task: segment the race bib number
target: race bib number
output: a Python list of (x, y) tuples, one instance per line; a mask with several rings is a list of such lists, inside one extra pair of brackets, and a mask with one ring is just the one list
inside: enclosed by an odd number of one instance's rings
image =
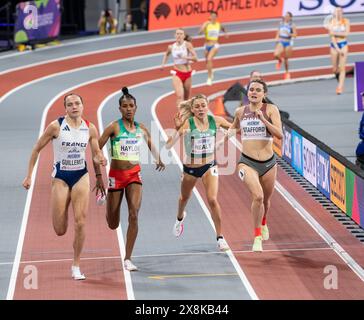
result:
[(257, 138), (266, 137), (266, 127), (264, 123), (259, 119), (243, 119), (242, 122), (242, 131), (245, 137), (250, 138)]
[(66, 171), (74, 171), (81, 170), (85, 168), (85, 161), (83, 158), (79, 159), (80, 155), (78, 154), (69, 154), (67, 158), (68, 159), (62, 159), (60, 165), (60, 169)]
[(215, 167), (210, 168), (211, 175), (214, 176), (218, 177), (218, 170), (217, 166), (213, 166)]
[(198, 138), (194, 139), (192, 148), (192, 152), (195, 154), (204, 154), (213, 153), (214, 151), (215, 141), (215, 137), (213, 136), (214, 137), (210, 137)]
[(208, 33), (208, 37), (211, 38), (217, 38), (219, 35), (219, 31), (217, 30), (209, 30)]
[(111, 188), (115, 188), (116, 184), (115, 181), (115, 177), (109, 177), (109, 182), (108, 187)]
[(245, 170), (244, 169), (240, 169), (238, 173), (239, 177), (242, 181), (244, 181), (245, 175)]
[(120, 157), (122, 160), (137, 161), (139, 160), (140, 144), (140, 140), (136, 138), (130, 138), (128, 139), (123, 139), (120, 144), (120, 150), (119, 148), (120, 153)]

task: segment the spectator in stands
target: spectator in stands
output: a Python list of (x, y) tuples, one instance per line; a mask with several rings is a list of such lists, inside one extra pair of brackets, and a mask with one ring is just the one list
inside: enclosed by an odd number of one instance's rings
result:
[(148, 13), (149, 1), (145, 0), (142, 0), (140, 5), (140, 9), (142, 17), (143, 29), (147, 30), (148, 28)]
[[(356, 149), (356, 158), (357, 156), (356, 164), (362, 168), (364, 171), (364, 112), (363, 114), (360, 122), (359, 129), (359, 136), (361, 140), (358, 145)], [(361, 91), (362, 102), (363, 107), (364, 105), (364, 91), (362, 93)]]
[(146, 29), (146, 21), (147, 15), (148, 3), (144, 0), (129, 0), (129, 6), (127, 6), (127, 10), (131, 10), (133, 13), (133, 20), (136, 24), (139, 30), (142, 29)]
[(99, 33), (100, 35), (109, 34), (115, 34), (117, 29), (117, 20), (113, 16), (112, 10), (108, 9), (105, 9), (107, 10), (101, 12), (101, 15), (98, 23)]
[(125, 21), (123, 25), (123, 29), (122, 29), (124, 32), (137, 31), (138, 27), (137, 27), (136, 23), (134, 23), (132, 14), (131, 13), (127, 13), (125, 17)]

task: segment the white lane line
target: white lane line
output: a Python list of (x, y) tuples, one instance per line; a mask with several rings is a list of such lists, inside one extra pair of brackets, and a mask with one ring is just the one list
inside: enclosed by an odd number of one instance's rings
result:
[[(175, 40), (172, 37), (171, 39), (154, 41), (146, 42), (130, 45), (126, 45), (114, 47), (106, 49), (99, 49), (80, 53), (76, 54), (67, 55), (62, 57), (45, 60), (43, 60), (40, 62), (31, 63), (24, 66), (15, 67), (13, 68), (0, 71), (0, 75), (1, 75), (19, 70), (51, 63), (63, 61), (70, 59), (82, 57), (100, 53), (107, 53), (124, 49), (125, 50), (137, 48), (142, 47), (146, 47), (149, 45), (161, 44), (165, 44), (165, 49), (166, 49), (169, 44)], [(229, 34), (245, 34), (251, 32), (245, 31), (239, 31)], [(251, 41), (244, 41), (253, 44), (255, 43), (255, 40)], [(274, 40), (268, 39), (264, 41), (272, 41)], [(201, 38), (204, 36), (199, 36), (196, 38)], [(195, 48), (205, 48), (203, 46)], [(159, 52), (160, 53), (164, 53), (165, 50)], [(269, 29), (268, 31), (274, 31)], [(259, 40), (260, 42), (265, 40)], [(266, 30), (261, 31), (266, 32)], [(54, 47), (50, 47), (50, 49)]]
[[(0, 104), (11, 95), (24, 88), (38, 83), (42, 81), (50, 79), (59, 76), (66, 75), (81, 71), (88, 70), (92, 68), (98, 68), (103, 67), (114, 64), (117, 64), (121, 62), (127, 62), (143, 58), (148, 58), (153, 57), (159, 55), (159, 53), (155, 53), (157, 54), (153, 54), (141, 56), (134, 57), (106, 62), (94, 65), (90, 65), (65, 71), (54, 73), (53, 74), (38, 78), (29, 82), (27, 82), (9, 91), (0, 98)], [(130, 73), (138, 72), (144, 70), (144, 68), (140, 68), (142, 69), (138, 69), (131, 71), (125, 72), (125, 74)], [(155, 67), (151, 68), (148, 68), (148, 70), (155, 69), (157, 68)], [(173, 64), (169, 64), (165, 67), (171, 66)]]
[[(20, 261), (21, 266), (22, 265), (26, 264), (26, 265), (30, 264), (41, 263), (47, 263), (66, 262), (71, 262), (74, 260), (71, 258), (64, 258), (60, 259), (56, 259), (36, 260), (28, 260)], [(83, 258), (81, 257), (80, 261), (96, 260), (100, 260), (117, 259), (121, 259), (121, 256), (102, 256), (98, 257), (93, 257)], [(10, 265), (14, 263), (10, 262), (2, 262), (4, 263), (0, 263), (0, 267), (2, 265)]]
[[(159, 254), (143, 255), (133, 256), (133, 258), (142, 258), (161, 257), (177, 256), (200, 255), (208, 255), (225, 254), (225, 252), (217, 251), (212, 251), (210, 252), (193, 252), (179, 253)], [(328, 250), (332, 250), (332, 248), (328, 247), (322, 247), (316, 248), (318, 247), (314, 248), (292, 248), (276, 249), (272, 249), (264, 250), (264, 252), (281, 252), (300, 251), (313, 251)], [(260, 253), (257, 253), (251, 250), (231, 250), (234, 254), (237, 253), (250, 253), (260, 255)]]
[[(20, 261), (25, 237), (26, 228), (30, 211), (30, 207), (37, 170), (39, 161), (35, 165), (32, 177), (32, 185), (28, 191), (19, 235), (11, 276), (6, 299), (8, 300), (12, 300), (14, 296), (15, 289), (17, 277), (19, 270)], [(45, 129), (45, 125), (48, 111), (52, 106), (58, 98), (70, 91), (72, 91), (82, 86), (88, 85), (98, 81), (105, 80), (113, 76), (108, 75), (97, 79), (93, 79), (83, 83), (78, 84), (75, 86), (70, 87), (64, 90), (59, 93), (48, 103), (43, 111), (42, 116), (40, 128), (38, 137), (40, 137)], [(118, 75), (129, 74), (127, 73), (122, 73)]]
[[(32, 178), (33, 184), (28, 192), (21, 225), (18, 241), (16, 252), (9, 284), (7, 296), (7, 300), (13, 299), (17, 277), (25, 235), (26, 227), (28, 219), (30, 206), (35, 178), (38, 166), (38, 162), (37, 162), (34, 169)], [(58, 98), (68, 92), (76, 89), (80, 87), (100, 81), (124, 75), (129, 74), (131, 72), (126, 72), (113, 75), (110, 75), (91, 80), (66, 89), (54, 97), (48, 104), (43, 112), (39, 134), (39, 136), (43, 133), (46, 119), (46, 115), (49, 109)], [(241, 79), (241, 77), (234, 77), (214, 82), (217, 83), (224, 82), (234, 80)], [(307, 70), (311, 70), (316, 68), (307, 68), (303, 69), (296, 69), (295, 71)], [(171, 77), (166, 77), (157, 80), (157, 81), (163, 81)], [(156, 67), (150, 67), (143, 70), (150, 70)], [(147, 83), (156, 82), (155, 80), (152, 80)], [(327, 67), (318, 67), (315, 69), (325, 68)], [(206, 73), (206, 71), (200, 71), (199, 73)], [(245, 65), (257, 65), (256, 63)], [(201, 84), (198, 86), (205, 86), (205, 84)], [(243, 279), (245, 277), (245, 275), (242, 275)], [(99, 122), (99, 124), (103, 122)], [(160, 124), (158, 120), (159, 126)], [(230, 259), (234, 259), (233, 257)]]
[[(132, 256), (133, 259), (162, 257), (189, 256), (218, 255), (225, 254), (225, 252), (217, 251), (211, 251), (207, 252), (193, 252), (171, 253), (165, 253), (145, 255), (138, 255)], [(296, 248), (274, 249), (268, 249), (263, 252), (281, 252), (304, 251), (311, 251), (334, 250), (330, 247), (314, 247), (312, 248), (306, 247), (304, 248)], [(20, 265), (27, 265), (32, 264), (68, 262), (72, 262), (74, 260), (71, 258), (63, 258), (61, 259), (33, 260), (28, 260), (20, 261)], [(100, 257), (95, 257), (81, 258), (81, 261), (106, 260), (121, 260), (124, 256), (98, 256)], [(258, 254), (251, 250), (231, 250), (235, 254), (243, 253), (247, 253)], [(0, 266), (11, 265), (14, 263), (12, 262), (1, 262)]]
[[(235, 42), (223, 43), (220, 48), (231, 47), (229, 46), (240, 45), (244, 45), (250, 46), (254, 44), (269, 43), (273, 44), (272, 45), (272, 49), (270, 51), (273, 55), (275, 40), (273, 39), (264, 39), (260, 40), (250, 40), (239, 42)], [(319, 34), (317, 35), (300, 36), (299, 39), (295, 40), (296, 41), (294, 46), (293, 47), (293, 51), (300, 49), (310, 48), (323, 47), (323, 45), (307, 46), (300, 44), (301, 40), (306, 40), (323, 38), (327, 38), (327, 34)], [(350, 41), (349, 39), (349, 45), (356, 44), (363, 44), (363, 42), (361, 41)], [(364, 35), (364, 31), (359, 31), (361, 32), (351, 32), (351, 35)], [(195, 47), (195, 49), (205, 48), (204, 47), (204, 46), (200, 47)], [(328, 47), (329, 43), (327, 43)]]
[(277, 181), (275, 187), (277, 190), (286, 200), (299, 214), (321, 237), (335, 252), (354, 272), (363, 282), (364, 280), (364, 270), (344, 249), (311, 215), (282, 185)]
[[(137, 34), (130, 33), (113, 35), (105, 36), (95, 36), (90, 39), (78, 39), (74, 41), (67, 41), (58, 45), (47, 47), (37, 49), (37, 52), (66, 47), (74, 45), (79, 45), (81, 46), (86, 43), (97, 42), (116, 39), (120, 38), (137, 37), (141, 35), (149, 35), (155, 33), (159, 33), (163, 34), (175, 30), (175, 27), (170, 29), (159, 30), (149, 31), (142, 31)], [(261, 28), (263, 29), (255, 29), (244, 31), (238, 31), (229, 34), (243, 34), (259, 32), (277, 31), (271, 28), (267, 29)], [(16, 52), (5, 55), (0, 55), (0, 60), (32, 53), (34, 51), (25, 51), (23, 52)], [(256, 22), (252, 21), (243, 21), (239, 22), (224, 23), (227, 25), (236, 25), (236, 26), (248, 24), (259, 24), (260, 21)], [(303, 26), (299, 29), (316, 28), (322, 27), (322, 24), (311, 24), (313, 25)], [(171, 38), (164, 40), (159, 40), (150, 43), (161, 43), (165, 41), (174, 41), (172, 33)], [(186, 30), (197, 30), (196, 26), (186, 28)], [(115, 47), (116, 48), (126, 48), (132, 46), (126, 45), (125, 46)], [(264, 21), (278, 21), (278, 19), (268, 19)], [(353, 23), (350, 25), (360, 25), (363, 23)], [(136, 44), (137, 45), (143, 45), (149, 42), (144, 42), (146, 43)], [(197, 36), (194, 38), (203, 38), (203, 36)]]
[[(164, 41), (159, 41), (161, 42), (146, 42), (142, 44), (123, 46), (113, 48), (105, 49), (100, 49), (77, 54), (70, 55), (61, 57), (62, 58), (55, 58), (47, 60), (42, 60), (41, 62), (37, 62), (25, 65), (26, 66), (21, 66), (5, 70), (0, 72), (0, 76), (1, 75), (16, 71), (23, 69), (44, 65), (49, 63), (60, 62), (66, 61), (70, 59), (88, 56), (95, 54), (102, 53), (108, 53), (122, 49), (128, 50), (127, 49), (142, 47), (146, 46), (160, 43), (162, 44), (165, 42), (167, 46), (168, 43)], [(142, 54), (139, 58), (143, 57)]]
[[(153, 54), (123, 59), (106, 62), (94, 65), (91, 65), (69, 70), (64, 71), (56, 73), (46, 76), (38, 78), (29, 82), (27, 82), (9, 91), (0, 98), (0, 104), (9, 97), (9, 96), (26, 87), (54, 77), (90, 69), (93, 68), (97, 68), (123, 62), (127, 62), (136, 60), (140, 59), (144, 59), (148, 57), (154, 57), (160, 55), (160, 53), (155, 53)], [(251, 55), (258, 54), (266, 52), (272, 52), (269, 50), (267, 51), (260, 51), (250, 52), (245, 55), (234, 54), (230, 55), (218, 56), (215, 60), (226, 59), (236, 57), (243, 57), (247, 55)], [(317, 55), (315, 56), (311, 56), (296, 58), (292, 58), (291, 61), (300, 61), (313, 59), (326, 58), (328, 55)], [(275, 63), (275, 60), (271, 60), (262, 62), (246, 64), (240, 64), (240, 66), (260, 65), (268, 63)], [(232, 69), (236, 69), (236, 65), (229, 67), (225, 67), (215, 68), (215, 72), (222, 69), (227, 70)], [(360, 52), (352, 52), (348, 55), (350, 56), (360, 55)], [(129, 73), (143, 71), (144, 68), (129, 71)], [(312, 48), (311, 46), (305, 46), (299, 48), (304, 49)], [(157, 66), (152, 68), (148, 68), (148, 70), (157, 69)], [(167, 64), (166, 67), (173, 65), (171, 64)], [(204, 61), (204, 59), (199, 59), (199, 61)], [(315, 70), (315, 67), (311, 68)]]
[[(121, 263), (123, 270), (127, 295), (128, 300), (135, 300), (135, 297), (132, 282), (131, 276), (131, 272), (125, 269), (123, 263), (125, 255), (125, 244), (120, 222), (116, 231), (117, 235), (121, 261)], [(97, 115), (99, 131), (100, 136), (104, 130), (102, 115), (102, 111), (108, 101), (109, 96), (103, 100), (97, 110)], [(110, 169), (110, 160), (108, 152), (106, 146), (102, 149), (104, 156), (108, 159), (108, 163), (106, 169), (107, 175)], [(120, 90), (117, 92), (121, 94)]]
[[(11, 300), (13, 299), (16, 283), (19, 267), (22, 251), (26, 230), (30, 209), (31, 202), (35, 183), (36, 179), (36, 175), (38, 168), (39, 161), (36, 162), (32, 175), (32, 184), (27, 193), (26, 201), (23, 214), (19, 235), (14, 261), (10, 278), (10, 281), (6, 298), (6, 300)], [(51, 106), (50, 102), (43, 111), (42, 116), (41, 123), (39, 131), (38, 138), (41, 136), (45, 128), (45, 124), (48, 111)]]
[[(58, 58), (48, 59), (43, 60), (40, 62), (36, 62), (22, 66), (12, 68), (0, 71), (0, 75), (6, 74), (12, 72), (24, 69), (51, 63), (64, 61), (70, 59), (89, 56), (90, 55), (101, 53), (107, 53), (120, 50), (125, 49), (125, 50), (133, 48), (145, 47), (149, 45), (162, 44), (168, 45), (175, 40), (171, 38), (172, 39), (154, 41), (135, 44), (129, 45), (118, 46), (106, 49), (99, 49), (80, 53), (63, 56)], [(242, 31), (230, 32), (229, 35), (234, 35), (254, 33), (259, 32), (257, 33), (272, 32), (277, 30), (275, 29), (263, 29), (256, 31)], [(259, 43), (270, 42), (274, 43), (274, 39), (264, 39), (260, 40), (247, 40), (243, 42), (238, 42), (234, 44), (240, 44), (245, 43), (251, 45)], [(302, 36), (298, 39), (305, 39), (327, 37), (327, 34), (319, 34), (315, 35)], [(360, 34), (364, 33), (360, 31), (356, 31), (351, 33), (351, 35)], [(316, 25), (305, 27), (306, 28), (316, 28), (322, 26)], [(230, 46), (235, 43), (227, 43), (222, 46)], [(40, 50), (52, 49), (55, 47), (47, 47)], [(205, 47), (203, 46), (199, 46), (201, 47), (196, 47), (197, 50)], [(203, 36), (199, 36), (195, 39), (203, 38)], [(63, 47), (67, 45), (62, 45), (57, 47)], [(354, 44), (356, 42), (351, 42), (350, 45)], [(0, 57), (0, 58), (1, 60), (6, 56)], [(362, 25), (362, 23), (358, 23), (358, 25)], [(24, 54), (27, 52), (23, 52), (20, 54)], [(296, 49), (300, 47), (295, 46)], [(163, 53), (164, 51), (159, 52)]]
[[(232, 252), (230, 250), (226, 252), (231, 262), (238, 274), (245, 288), (250, 296), (252, 300), (257, 300), (259, 299), (256, 293), (238, 262)], [(170, 95), (174, 93), (173, 91), (165, 94), (161, 96), (153, 102), (152, 107), (152, 114), (153, 118), (159, 129), (164, 140), (167, 141), (168, 138), (156, 114), (156, 107), (161, 100), (165, 97)], [(198, 191), (194, 186), (193, 191), (213, 229), (215, 230), (214, 224), (212, 220), (211, 215), (206, 205)], [(172, 148), (171, 151), (181, 171), (183, 171), (182, 167), (182, 163), (174, 148)]]

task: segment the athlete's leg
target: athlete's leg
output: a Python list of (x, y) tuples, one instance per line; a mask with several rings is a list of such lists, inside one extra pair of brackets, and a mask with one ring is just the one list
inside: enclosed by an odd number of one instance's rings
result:
[(133, 248), (137, 237), (138, 231), (138, 213), (141, 205), (142, 195), (142, 184), (132, 183), (127, 186), (125, 190), (126, 198), (128, 205), (128, 210), (129, 214), (128, 221), (128, 226), (126, 238), (126, 251), (125, 260), (130, 260)]
[(339, 53), (334, 49), (330, 47), (330, 52), (332, 67), (332, 72), (335, 74), (339, 73), (339, 68), (338, 64), (339, 60)]
[(173, 75), (172, 78), (172, 83), (175, 91), (176, 97), (176, 103), (177, 109), (182, 99), (183, 101), (184, 95), (184, 89), (183, 84), (181, 80), (177, 75)]
[(217, 167), (215, 167), (210, 169), (203, 175), (202, 179), (205, 189), (207, 199), (211, 212), (211, 216), (215, 226), (217, 236), (222, 236), (221, 227), (221, 209), (219, 204), (217, 200), (218, 186), (218, 180)]
[(186, 100), (188, 100), (190, 97), (191, 88), (192, 84), (192, 77), (187, 78), (183, 84), (184, 91), (184, 95), (183, 99)]
[(197, 178), (191, 175), (184, 173), (183, 172), (183, 176), (181, 184), (181, 192), (178, 205), (178, 210), (177, 219), (181, 220), (182, 218), (183, 220), (183, 213), (189, 199), (191, 195), (193, 188), (197, 182)]
[(265, 220), (267, 216), (267, 213), (270, 207), (270, 200), (272, 196), (274, 189), (276, 179), (277, 171), (277, 165), (276, 165), (272, 168), (260, 178), (260, 182), (263, 190), (264, 200), (263, 199), (264, 208), (264, 212), (263, 219)]
[(253, 217), (254, 226), (256, 233), (261, 226), (262, 219), (264, 212), (264, 204), (263, 206), (264, 197), (263, 190), (259, 180), (259, 177), (257, 171), (244, 164), (238, 164), (238, 170), (244, 170), (242, 175), (239, 174), (240, 177), (243, 176), (242, 180), (247, 187), (251, 195), (252, 199), (251, 210)]
[(291, 58), (292, 54), (292, 46), (287, 46), (284, 50), (284, 61), (285, 69), (286, 73), (289, 73), (289, 66), (288, 59)]
[(204, 54), (204, 55), (206, 62), (206, 69), (207, 67), (207, 62), (209, 53), (208, 49), (207, 51), (205, 47)]
[(207, 59), (208, 57), (209, 51), (205, 49), (204, 52), (204, 56), (206, 60), (206, 64), (207, 63)]
[(107, 203), (106, 218), (109, 228), (113, 230), (117, 229), (119, 225), (120, 221), (120, 209), (121, 203), (123, 196), (124, 191), (123, 189), (119, 191), (109, 191), (107, 194)]
[(80, 258), (85, 238), (85, 225), (86, 215), (88, 211), (90, 183), (88, 172), (74, 185), (71, 191), (71, 200), (74, 213), (74, 226), (75, 230), (73, 246), (74, 250), (74, 259), (73, 266), (79, 266), (80, 262)]
[(217, 53), (218, 51), (218, 47), (217, 49), (215, 45), (210, 51), (207, 56), (207, 64), (208, 78), (212, 79), (213, 77), (213, 59)]
[(346, 69), (345, 69), (348, 53), (348, 45), (346, 45), (342, 48), (343, 54), (341, 55), (339, 55), (338, 70), (339, 68), (339, 89), (342, 91), (344, 87), (344, 85), (346, 74)]
[(281, 56), (284, 50), (283, 45), (279, 42), (278, 42), (275, 47), (274, 54), (273, 53), (274, 57), (274, 58), (278, 60), (276, 67), (276, 69), (280, 69), (280, 67), (282, 60)]
[(68, 224), (68, 208), (70, 203), (71, 197), (69, 186), (62, 180), (55, 178), (52, 180), (51, 199), (52, 217), (53, 223), (53, 227), (57, 235), (60, 236), (64, 235), (66, 233)]

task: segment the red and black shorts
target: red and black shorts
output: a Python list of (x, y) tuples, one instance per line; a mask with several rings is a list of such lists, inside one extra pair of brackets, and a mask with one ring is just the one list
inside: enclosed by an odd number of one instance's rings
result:
[(141, 170), (140, 165), (137, 165), (133, 167), (133, 168), (125, 170), (115, 169), (110, 169), (109, 173), (108, 186), (108, 191), (111, 192), (115, 191), (119, 191), (126, 188), (129, 184), (133, 183), (142, 184), (141, 174)]
[(174, 75), (176, 75), (183, 83), (188, 79), (190, 78), (192, 74), (192, 70), (186, 72), (175, 69), (173, 69), (172, 71), (171, 69), (171, 74)]

